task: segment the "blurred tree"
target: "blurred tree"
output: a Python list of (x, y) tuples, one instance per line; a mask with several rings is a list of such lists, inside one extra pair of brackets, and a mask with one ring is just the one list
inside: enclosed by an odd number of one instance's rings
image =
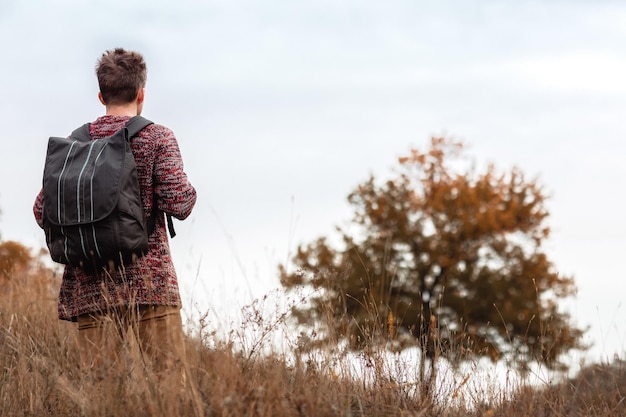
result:
[[(571, 324), (569, 315), (558, 309), (557, 300), (572, 296), (575, 290), (573, 279), (559, 274), (542, 249), (542, 242), (549, 237), (549, 228), (543, 224), (549, 214), (544, 205), (546, 197), (536, 180), (527, 180), (518, 168), (499, 174), (491, 164), (479, 173), (472, 159), (466, 157), (462, 143), (435, 137), (426, 153), (413, 148), (408, 156), (399, 158), (399, 168), (392, 179), (380, 183), (372, 176), (347, 196), (354, 212), (352, 233), (338, 228), (344, 247), (335, 250), (324, 236), (309, 244), (300, 246), (292, 260), (296, 272), (284, 265), (279, 266), (281, 283), (288, 290), (303, 286), (315, 289), (307, 305), (295, 307), (294, 315), (300, 324), (322, 328), (318, 342), (347, 341), (355, 350), (383, 342), (395, 350), (418, 344), (422, 353), (420, 376), (423, 382), (435, 377), (437, 358), (444, 357), (454, 364), (473, 356), (507, 360), (523, 369), (536, 360), (553, 368), (565, 368), (558, 358), (570, 349), (583, 347), (579, 342), (584, 331)], [(430, 371), (427, 375), (424, 367), (429, 361)]]
[(43, 249), (37, 253), (18, 242), (12, 241), (0, 241), (0, 329), (6, 324), (5, 320), (12, 321), (12, 314), (19, 312), (22, 317), (28, 310), (28, 314), (34, 314), (42, 310), (54, 313), (56, 309), (56, 305), (59, 283), (55, 270), (47, 266), (44, 261), (47, 251)]
[(13, 241), (0, 242), (0, 280), (10, 280), (14, 273), (22, 273), (34, 264), (35, 259), (32, 255), (30, 250), (20, 243)]

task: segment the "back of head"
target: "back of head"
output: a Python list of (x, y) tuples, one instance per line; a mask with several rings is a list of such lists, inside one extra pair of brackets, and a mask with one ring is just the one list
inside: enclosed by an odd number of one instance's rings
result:
[(140, 89), (145, 87), (147, 76), (147, 68), (143, 56), (137, 52), (131, 51), (127, 51), (122, 48), (118, 48), (104, 52), (98, 61), (96, 67), (96, 73), (103, 101), (108, 105), (119, 105), (131, 103), (135, 100)]

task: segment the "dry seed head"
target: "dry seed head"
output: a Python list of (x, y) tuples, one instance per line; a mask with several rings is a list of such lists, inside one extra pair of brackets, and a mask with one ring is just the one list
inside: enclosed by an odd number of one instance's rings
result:
[(395, 318), (393, 314), (394, 313), (390, 311), (388, 315), (387, 320), (389, 332), (390, 339), (395, 339), (397, 335), (396, 329)]

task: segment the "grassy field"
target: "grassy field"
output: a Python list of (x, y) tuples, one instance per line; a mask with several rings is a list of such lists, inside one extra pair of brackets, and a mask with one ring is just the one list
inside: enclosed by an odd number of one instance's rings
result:
[[(290, 334), (286, 312), (276, 311), (267, 315), (267, 309), (260, 304), (251, 305), (244, 314), (245, 320), (226, 337), (217, 336), (202, 319), (195, 325), (198, 330), (187, 336), (186, 379), (184, 386), (157, 380), (129, 348), (127, 367), (99, 381), (79, 370), (75, 326), (57, 320), (56, 301), (59, 278), (45, 268), (37, 266), (36, 258), (22, 253), (17, 262), (9, 262), (0, 254), (0, 361), (2, 372), (0, 390), (0, 416), (251, 416), (268, 417), (321, 416), (438, 416), (445, 417), (468, 416), (598, 416), (626, 416), (626, 364), (617, 359), (614, 363), (595, 364), (584, 367), (575, 378), (532, 384), (523, 379), (511, 378), (502, 383), (482, 374), (472, 364), (462, 372), (442, 374), (436, 387), (425, 400), (418, 382), (410, 378), (417, 374), (413, 363), (391, 358), (384, 350), (363, 352), (350, 360), (334, 346), (310, 355), (301, 353), (302, 338)], [(274, 348), (277, 333), (285, 341), (281, 350)]]

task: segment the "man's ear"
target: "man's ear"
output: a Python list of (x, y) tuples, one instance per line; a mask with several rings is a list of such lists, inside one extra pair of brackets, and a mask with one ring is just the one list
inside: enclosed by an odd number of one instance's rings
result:
[(137, 97), (137, 104), (139, 104), (143, 103), (145, 96), (145, 87), (139, 90)]
[(104, 105), (106, 105), (106, 104), (102, 96), (101, 92), (98, 92), (98, 98), (100, 102)]

